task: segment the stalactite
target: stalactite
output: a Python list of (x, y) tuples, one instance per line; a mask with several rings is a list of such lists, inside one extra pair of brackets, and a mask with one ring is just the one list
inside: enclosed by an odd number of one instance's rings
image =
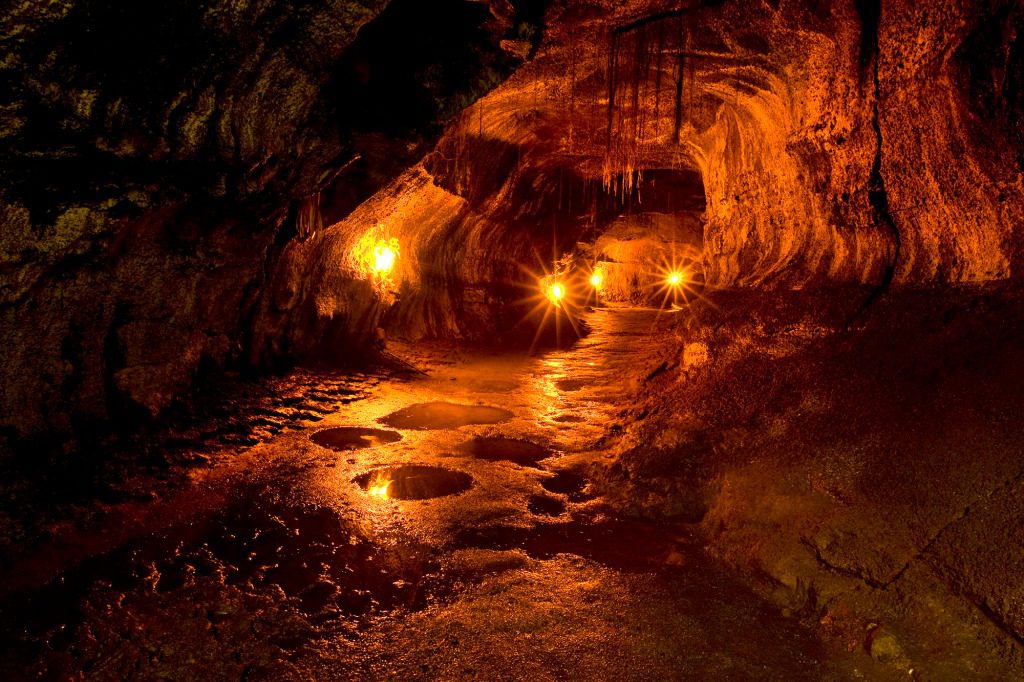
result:
[[(674, 122), (673, 133), (673, 140), (678, 144), (682, 118), (682, 99), (685, 74), (685, 54), (684, 50), (680, 49), (677, 55), (677, 72), (675, 96)], [(678, 35), (682, 36), (684, 32), (682, 16), (680, 14), (678, 29)], [(682, 45), (682, 39), (679, 44)]]
[[(624, 199), (633, 192), (639, 180), (638, 168), (646, 146), (660, 140), (663, 118), (671, 118), (673, 122), (673, 138), (678, 144), (682, 127), (686, 72), (685, 46), (687, 38), (684, 9), (650, 16), (613, 30), (610, 37), (611, 47), (607, 66), (608, 82), (606, 152), (602, 172), (605, 189)], [(670, 58), (675, 82), (675, 93), (670, 103), (661, 98), (663, 73), (666, 57)]]
[(576, 110), (575, 106), (576, 94), (576, 79), (577, 63), (576, 44), (574, 40), (570, 37), (569, 47), (570, 71), (569, 106), (569, 114), (568, 137), (567, 144), (570, 151), (574, 150), (575, 146), (575, 116)]
[[(696, 62), (697, 56), (690, 54), (687, 62), (690, 72), (687, 103), (687, 118), (692, 121), (694, 114), (694, 110), (696, 74)], [(687, 33), (684, 40), (683, 47), (684, 52), (689, 53), (689, 33)]]
[(323, 229), (323, 221), (320, 209), (320, 192), (319, 191), (310, 195), (303, 201), (298, 210), (296, 216), (296, 231), (300, 240), (305, 240), (311, 238)]
[(611, 49), (609, 54), (607, 115), (608, 119), (607, 130), (607, 151), (610, 156), (612, 149), (613, 129), (615, 110), (616, 78), (616, 74), (618, 62), (618, 49), (619, 35), (613, 32), (611, 39)]
[[(664, 23), (658, 23), (658, 38), (656, 52), (655, 81), (655, 112), (660, 111), (661, 93), (661, 82), (663, 63), (663, 59), (665, 50), (665, 40)], [(660, 117), (655, 115), (655, 139), (660, 135)]]
[(631, 104), (632, 140), (635, 144), (639, 142), (642, 132), (640, 128), (641, 113), (641, 101), (640, 97), (641, 87), (641, 80), (646, 77), (644, 59), (645, 27), (639, 27), (633, 37), (634, 47), (634, 54), (632, 66), (632, 77), (630, 82), (631, 90)]

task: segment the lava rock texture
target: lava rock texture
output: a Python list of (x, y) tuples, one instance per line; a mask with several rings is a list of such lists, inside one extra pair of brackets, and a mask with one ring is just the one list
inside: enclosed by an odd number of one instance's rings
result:
[[(403, 244), (397, 303), (384, 323), (398, 335), (489, 336), (519, 319), (508, 307), (536, 282), (525, 271), (547, 267), (583, 242), (596, 260), (621, 261), (621, 252), (594, 246), (634, 204), (642, 205), (643, 179), (670, 172), (699, 174), (705, 201), (686, 205), (693, 188), (679, 192), (677, 206), (654, 209), (662, 216), (700, 215), (695, 266), (710, 285), (782, 288), (830, 288), (854, 284), (876, 293), (894, 284), (913, 287), (1018, 279), (1024, 257), (1019, 227), (1024, 209), (1022, 181), (1021, 9), (1014, 3), (941, 3), (779, 0), (770, 2), (564, 2), (551, 7), (544, 38), (533, 60), (455, 120), (431, 154), (315, 241), (295, 246), (276, 290), (284, 290), (295, 309), (282, 314), (297, 320), (347, 315), (354, 294), (344, 292), (346, 257), (368, 225), (383, 223)], [(630, 220), (638, 245), (665, 230)], [(294, 297), (300, 281), (307, 293)]]
[[(201, 403), (183, 398), (199, 381), (221, 372), (350, 360), (385, 337), (514, 338), (543, 272), (597, 262), (607, 266), (609, 297), (644, 301), (646, 262), (677, 257), (719, 306), (694, 305), (661, 337), (666, 361), (649, 374), (638, 404), (593, 447), (613, 451), (587, 475), (623, 512), (667, 517), (698, 532), (718, 558), (749, 568), (785, 603), (906, 677), (908, 661), (929, 660), (940, 680), (1020, 667), (1024, 625), (1021, 567), (1021, 282), (1024, 264), (1024, 8), (1016, 0), (322, 0), (12, 1), (0, 11), (0, 445), (37, 457), (40, 445), (81, 455), (104, 436)], [(263, 425), (218, 416), (219, 430), (187, 418), (182, 440), (247, 445), (318, 419), (343, 403), (344, 381), (285, 397), (280, 384), (266, 390)], [(357, 255), (379, 237), (399, 241), (397, 268), (387, 277), (372, 277)], [(581, 479), (546, 479), (549, 492), (588, 496)], [(560, 516), (560, 506), (536, 497), (535, 510)], [(35, 501), (37, 489), (23, 483), (16, 499)], [(554, 387), (571, 393), (579, 376)]]
[[(344, 211), (404, 167), (403, 163), (439, 131), (439, 124), (496, 83), (520, 61), (538, 35), (536, 3), (419, 3), (411, 0), (303, 3), (202, 0), (128, 4), (106, 0), (54, 3), (14, 2), (0, 10), (0, 81), (0, 328), (0, 423), (9, 441), (44, 434), (61, 443), (68, 435), (89, 436), (114, 419), (121, 428), (159, 413), (191, 386), (200, 367), (288, 360), (288, 346), (253, 350), (251, 318), (285, 243), (317, 233), (324, 218)], [(365, 301), (344, 320), (344, 344), (333, 349), (342, 358), (368, 336), (359, 316), (374, 305), (369, 291), (359, 290)]]

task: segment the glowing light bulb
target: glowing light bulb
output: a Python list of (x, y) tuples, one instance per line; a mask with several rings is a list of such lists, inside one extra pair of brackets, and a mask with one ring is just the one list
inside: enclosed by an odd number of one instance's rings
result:
[(679, 285), (683, 279), (683, 275), (678, 272), (671, 272), (667, 280), (668, 284), (675, 286)]
[(381, 241), (374, 248), (373, 254), (374, 260), (373, 268), (374, 272), (381, 274), (387, 274), (393, 269), (397, 256), (396, 249), (392, 248), (387, 242)]
[(558, 282), (554, 282), (548, 286), (545, 292), (546, 296), (553, 304), (558, 305), (565, 294), (564, 286)]
[(590, 284), (594, 289), (599, 290), (602, 288), (604, 279), (604, 271), (600, 268), (595, 268), (589, 280)]

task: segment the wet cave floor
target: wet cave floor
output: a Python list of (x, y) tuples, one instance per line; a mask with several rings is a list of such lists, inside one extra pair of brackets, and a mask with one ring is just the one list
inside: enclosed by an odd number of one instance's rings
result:
[(623, 408), (662, 361), (674, 312), (609, 307), (587, 314), (591, 334), (570, 348), (531, 355), (459, 350), (438, 346), (397, 345), (392, 350), (428, 372), (427, 376), (304, 379), (304, 396), (349, 396), (307, 415), (296, 399), (297, 422), (234, 454), (205, 460), (160, 494), (102, 503), (83, 530), (53, 528), (50, 539), (12, 567), (0, 607), (4, 629), (0, 667), (4, 679), (478, 679), (482, 680), (859, 679), (872, 661), (820, 636), (815, 622), (782, 610), (752, 591), (734, 570), (710, 557), (685, 525), (617, 515), (587, 477), (588, 465), (608, 457), (607, 438), (622, 428)]

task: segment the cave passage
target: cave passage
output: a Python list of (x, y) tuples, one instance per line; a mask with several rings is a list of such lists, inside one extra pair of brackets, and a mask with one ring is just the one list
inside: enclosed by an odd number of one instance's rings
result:
[[(664, 333), (679, 311), (610, 303), (583, 315), (587, 336), (568, 347), (534, 353), (453, 347), (449, 343), (392, 344), (392, 352), (408, 359), (429, 376), (386, 375), (362, 397), (337, 410), (317, 400), (338, 390), (311, 374), (288, 405), (317, 413), (238, 457), (217, 458), (205, 473), (163, 498), (116, 507), (77, 548), (55, 546), (41, 554), (31, 584), (68, 561), (55, 584), (21, 593), (5, 605), (5, 663), (58, 676), (102, 669), (116, 678), (138, 665), (174, 676), (180, 657), (195, 656), (206, 674), (226, 675), (237, 668), (231, 651), (264, 663), (261, 674), (288, 677), (299, 671), (285, 660), (315, 652), (319, 675), (401, 679), (469, 674), (486, 679), (503, 675), (514, 660), (518, 679), (550, 673), (550, 664), (520, 658), (522, 632), (532, 632), (531, 648), (552, 657), (561, 673), (580, 680), (641, 671), (652, 678), (687, 670), (696, 675), (813, 679), (853, 669), (841, 653), (832, 654), (798, 618), (781, 614), (724, 567), (707, 560), (696, 537), (683, 527), (624, 515), (608, 504), (586, 472), (594, 443), (624, 427), (623, 408), (642, 384), (663, 371)], [(239, 417), (248, 424), (281, 411), (239, 407)], [(143, 479), (121, 482), (125, 495), (153, 483)], [(455, 648), (442, 644), (453, 636), (466, 640)], [(630, 652), (608, 659), (607, 647)]]
[(910, 0), (187, 0), (16, 2), (0, 11), (0, 679), (7, 680), (1024, 680), (1024, 6), (1017, 0), (942, 3)]

